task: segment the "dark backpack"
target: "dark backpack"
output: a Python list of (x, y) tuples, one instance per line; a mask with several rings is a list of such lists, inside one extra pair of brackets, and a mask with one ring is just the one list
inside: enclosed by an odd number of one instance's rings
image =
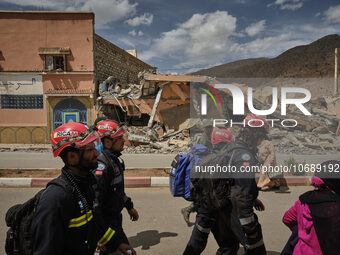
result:
[[(222, 208), (231, 205), (230, 192), (233, 184), (233, 180), (232, 176), (228, 177), (220, 178), (213, 178), (207, 175), (200, 175), (196, 173), (191, 173), (191, 181), (193, 185), (191, 192), (193, 197), (193, 199), (196, 203), (205, 208), (214, 210)], [(221, 166), (226, 165), (232, 165), (233, 161), (233, 152), (237, 149), (245, 149), (249, 150), (248, 148), (239, 144), (233, 143), (224, 147), (217, 151), (214, 151), (210, 154), (198, 162), (198, 166), (204, 167), (205, 166), (212, 166), (217, 164)]]
[(6, 223), (9, 228), (7, 232), (6, 242), (5, 246), (6, 254), (11, 255), (29, 255), (33, 254), (33, 242), (31, 234), (31, 227), (32, 221), (35, 215), (35, 212), (41, 196), (46, 189), (50, 185), (57, 185), (63, 188), (68, 194), (72, 194), (75, 191), (71, 184), (67, 181), (60, 177), (55, 179), (54, 179), (48, 183), (45, 189), (41, 190), (32, 198), (22, 204), (17, 204), (8, 209), (5, 217)]

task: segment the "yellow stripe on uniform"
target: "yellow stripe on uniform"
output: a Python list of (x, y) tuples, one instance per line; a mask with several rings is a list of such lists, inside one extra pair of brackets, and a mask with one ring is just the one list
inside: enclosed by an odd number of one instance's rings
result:
[(108, 230), (106, 232), (98, 242), (99, 243), (103, 245), (104, 245), (108, 242), (109, 242), (111, 238), (112, 238), (115, 233), (115, 230), (114, 230), (110, 228), (108, 228)]
[(82, 226), (89, 222), (93, 217), (92, 210), (90, 210), (90, 211), (83, 215), (77, 218), (71, 219), (69, 223), (69, 228), (78, 227)]

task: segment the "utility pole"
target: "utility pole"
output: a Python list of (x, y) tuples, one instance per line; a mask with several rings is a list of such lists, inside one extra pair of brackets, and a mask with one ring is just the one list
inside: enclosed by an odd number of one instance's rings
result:
[(334, 81), (334, 93), (336, 97), (338, 94), (338, 48), (335, 48), (335, 66)]

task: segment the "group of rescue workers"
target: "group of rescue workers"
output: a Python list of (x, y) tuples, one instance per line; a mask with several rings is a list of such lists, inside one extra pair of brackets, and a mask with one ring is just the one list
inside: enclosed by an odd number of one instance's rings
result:
[[(240, 243), (244, 248), (244, 255), (256, 254), (260, 255), (267, 254), (262, 235), (262, 229), (254, 209), (262, 212), (265, 208), (263, 204), (258, 198), (259, 190), (266, 186), (275, 190), (279, 193), (289, 193), (289, 189), (282, 173), (270, 176), (261, 172), (259, 183), (255, 183), (255, 171), (245, 173), (240, 171), (235, 175), (227, 176), (219, 175), (217, 179), (210, 178), (205, 175), (201, 176), (193, 175), (191, 170), (190, 178), (192, 186), (190, 191), (193, 202), (187, 207), (181, 209), (185, 221), (190, 225), (189, 219), (190, 213), (196, 212), (196, 218), (191, 237), (183, 254), (188, 255), (197, 255), (202, 253), (206, 246), (209, 234), (211, 231), (219, 247), (216, 254), (221, 255), (237, 255)], [(334, 170), (340, 168), (340, 161), (331, 160), (321, 163), (321, 171), (317, 171), (312, 178), (311, 184), (315, 189), (302, 194), (292, 207), (285, 213), (282, 220), (284, 224), (290, 228), (292, 233), (280, 255), (299, 255), (303, 254), (324, 255), (339, 254), (340, 222), (340, 172)], [(239, 171), (242, 167), (271, 164), (275, 164), (275, 158), (273, 146), (268, 137), (269, 125), (264, 119), (253, 114), (247, 114), (244, 120), (244, 125), (236, 139), (228, 129), (220, 129), (214, 128), (209, 120), (203, 121), (203, 133), (198, 142), (210, 150), (210, 154), (199, 160), (197, 164), (203, 166), (218, 163), (222, 165), (233, 165)], [(257, 151), (260, 145), (260, 152)]]
[(67, 123), (54, 130), (51, 135), (53, 153), (54, 157), (60, 156), (65, 165), (62, 169), (62, 173), (58, 178), (63, 180), (71, 186), (73, 191), (69, 192), (60, 186), (51, 184), (47, 186), (40, 198), (32, 224), (33, 255), (74, 254), (94, 254), (97, 248), (101, 254), (108, 254), (117, 250), (124, 254), (136, 254), (135, 250), (131, 247), (122, 227), (122, 211), (125, 207), (133, 221), (138, 220), (139, 216), (130, 198), (125, 194), (124, 185), (124, 172), (125, 168), (123, 160), (120, 158), (121, 152), (124, 148), (124, 140), (125, 128), (114, 121), (101, 119), (90, 129), (82, 123)]
[[(125, 207), (132, 221), (138, 220), (139, 216), (130, 198), (125, 194), (124, 185), (124, 162), (120, 157), (124, 147), (125, 127), (115, 121), (101, 118), (90, 128), (80, 123), (68, 123), (60, 126), (52, 132), (51, 137), (54, 158), (59, 156), (65, 164), (58, 179), (68, 184), (69, 189), (51, 182), (42, 194), (37, 206), (31, 229), (34, 255), (73, 254), (94, 254), (97, 248), (101, 254), (107, 254), (118, 251), (124, 254), (136, 254), (123, 230), (122, 223), (122, 211)], [(210, 190), (211, 195), (204, 191), (206, 182), (195, 179), (191, 180), (193, 185), (192, 192), (193, 203), (189, 207), (181, 209), (185, 219), (188, 223), (190, 212), (197, 212), (196, 219), (191, 237), (184, 251), (183, 255), (192, 255), (201, 254), (206, 246), (209, 234), (213, 233), (219, 247), (216, 254), (237, 254), (241, 242), (245, 250), (245, 254), (266, 254), (261, 227), (254, 209), (262, 211), (264, 207), (263, 203), (258, 199), (258, 189), (255, 179), (255, 173), (250, 173), (246, 176), (216, 179), (212, 181), (214, 190)], [(205, 132), (198, 143), (205, 145), (210, 150), (216, 154), (226, 151), (229, 153), (228, 164), (238, 167), (258, 165), (257, 148), (261, 142), (267, 138), (269, 126), (265, 120), (255, 115), (246, 115), (244, 122), (252, 121), (252, 125), (245, 125), (236, 138), (226, 129), (212, 129), (211, 125), (206, 125)]]
[[(220, 178), (213, 181), (213, 190), (207, 191), (208, 181), (205, 177), (199, 181), (192, 178), (193, 187), (192, 192), (193, 203), (188, 207), (181, 210), (185, 220), (189, 222), (189, 214), (194, 211), (197, 211), (195, 224), (189, 241), (183, 254), (187, 255), (192, 254), (201, 254), (206, 246), (209, 233), (212, 232), (219, 247), (216, 254), (237, 254), (241, 242), (245, 249), (245, 254), (266, 254), (266, 252), (263, 240), (261, 226), (255, 213), (253, 207), (259, 210), (264, 210), (264, 206), (258, 198), (258, 189), (255, 180), (255, 172), (244, 176), (237, 176), (231, 180), (228, 178)], [(214, 129), (207, 119), (203, 124), (204, 132), (197, 143), (204, 145), (211, 150), (211, 154), (199, 162), (203, 165), (212, 158), (214, 163), (219, 162), (219, 158), (227, 158), (226, 164), (233, 165), (238, 169), (242, 166), (253, 166), (258, 165), (257, 152), (257, 148), (263, 140), (267, 138), (269, 127), (268, 123), (263, 119), (257, 116), (249, 114), (245, 117), (245, 122), (251, 121), (251, 127), (246, 123), (244, 128), (240, 132), (239, 137), (233, 137), (232, 133), (225, 129)], [(207, 200), (213, 200), (210, 193), (213, 193), (217, 202), (210, 202)]]

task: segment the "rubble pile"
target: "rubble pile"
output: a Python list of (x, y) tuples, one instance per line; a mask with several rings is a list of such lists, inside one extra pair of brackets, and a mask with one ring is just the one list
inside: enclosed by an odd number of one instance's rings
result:
[(114, 97), (116, 99), (127, 98), (132, 100), (136, 100), (149, 95), (154, 95), (156, 91), (155, 83), (146, 80), (148, 76), (154, 74), (147, 71), (143, 71), (138, 74), (138, 84), (128, 84), (122, 83), (117, 79), (112, 76), (108, 77), (104, 82), (99, 85), (99, 93), (101, 97), (106, 98), (110, 98)]
[[(298, 109), (290, 108), (287, 111), (286, 119), (294, 119), (298, 122), (298, 126), (294, 128), (285, 128), (280, 125), (274, 124), (274, 128), (271, 128), (269, 136), (273, 142), (277, 152), (282, 153), (316, 154), (335, 153), (340, 151), (340, 97), (334, 98), (328, 98), (321, 97), (314, 99), (304, 106), (312, 113), (312, 116), (303, 115)], [(194, 143), (195, 138), (190, 137), (189, 132), (192, 127), (177, 131), (173, 130), (165, 131), (164, 127), (158, 124), (151, 129), (144, 127), (145, 128), (130, 127), (130, 132), (129, 139), (130, 143), (127, 152), (134, 153), (185, 153), (189, 151), (189, 146)], [(270, 108), (270, 100), (266, 98), (263, 100), (254, 99), (255, 107), (265, 109)], [(283, 119), (279, 109), (267, 118), (278, 119)], [(237, 128), (230, 131), (236, 136), (239, 133)], [(199, 123), (196, 123), (195, 127), (199, 130), (201, 128)]]
[(189, 136), (189, 129), (184, 129), (180, 131), (169, 130), (169, 131), (165, 133), (163, 127), (159, 125), (155, 125), (152, 129), (145, 127), (136, 127), (132, 126), (128, 127), (128, 134), (127, 139), (125, 145), (126, 145), (125, 152), (128, 153), (162, 153), (166, 154), (171, 153), (176, 154), (181, 153), (185, 153), (189, 152), (190, 137)]
[[(311, 100), (305, 107), (311, 112), (311, 116), (303, 115), (295, 106), (288, 108), (286, 119), (294, 119), (298, 122), (298, 126), (295, 128), (284, 128), (280, 126), (274, 126), (277, 128), (272, 128), (269, 136), (273, 141), (277, 151), (283, 153), (317, 154), (319, 154), (340, 151), (340, 97), (319, 97)], [(270, 107), (268, 98), (261, 98), (261, 101), (257, 100), (257, 104), (265, 104), (265, 107)], [(282, 116), (276, 112), (270, 117), (273, 118), (282, 119)]]
[(332, 152), (340, 151), (340, 137), (332, 133), (320, 134), (313, 132), (306, 132), (298, 130), (293, 131), (281, 130), (277, 128), (271, 129), (271, 131), (269, 136), (273, 142), (277, 152), (284, 153), (312, 154), (324, 154)]

